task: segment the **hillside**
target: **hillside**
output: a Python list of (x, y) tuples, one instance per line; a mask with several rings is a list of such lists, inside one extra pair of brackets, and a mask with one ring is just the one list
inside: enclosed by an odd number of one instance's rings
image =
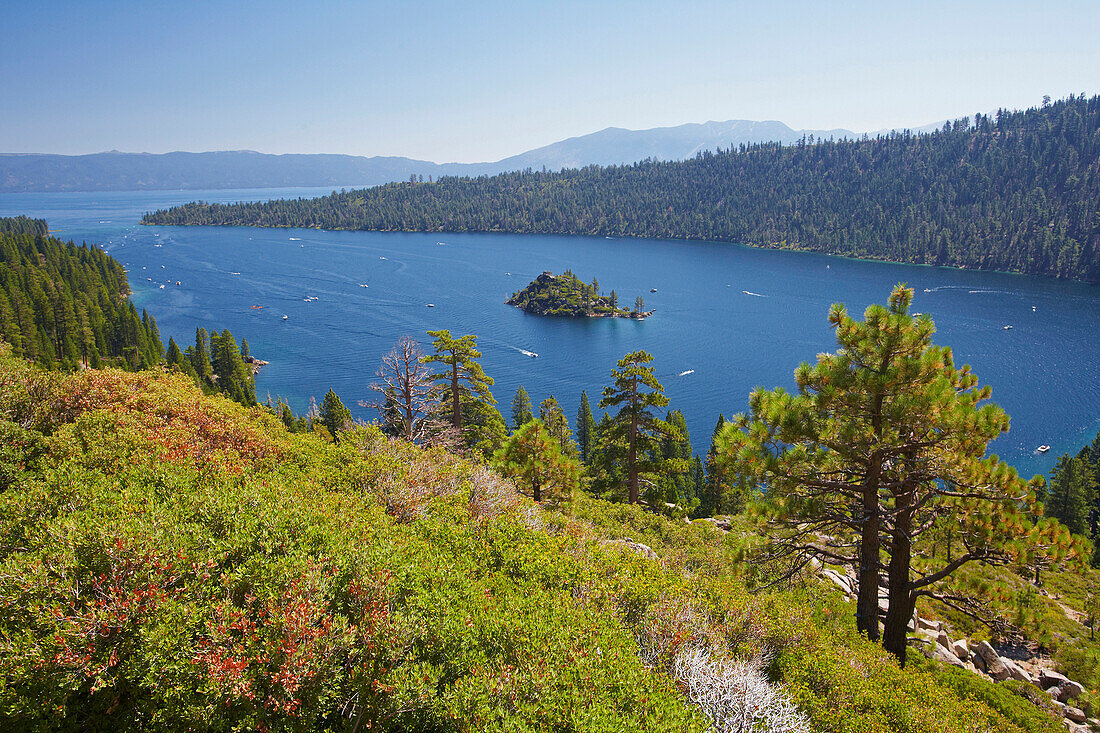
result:
[(144, 368), (161, 361), (163, 350), (155, 319), (144, 312), (139, 313), (129, 299), (129, 287), (123, 266), (98, 248), (65, 243), (46, 234), (46, 222), (23, 217), (0, 219), (0, 338), (10, 344), (16, 353), (47, 367), (73, 369), (82, 366), (114, 365), (132, 369)]
[(90, 370), (61, 377), (39, 371), (0, 350), (0, 643), (0, 727), (11, 730), (457, 730), (703, 731), (709, 715), (733, 731), (742, 712), (769, 730), (877, 733), (889, 731), (1049, 731), (1061, 728), (1046, 694), (1028, 685), (1001, 683), (917, 657), (905, 669), (855, 632), (850, 602), (812, 577), (783, 590), (749, 593), (754, 531), (744, 518), (729, 523), (672, 521), (630, 506), (579, 497), (558, 506), (539, 507), (478, 463), (382, 437), (374, 428), (357, 428), (335, 445), (319, 434), (291, 435), (270, 412), (203, 395), (182, 375)]
[(1100, 195), (1100, 97), (1063, 99), (1046, 107), (961, 120), (926, 135), (897, 134), (855, 141), (830, 141), (786, 146), (765, 143), (698, 157), (685, 161), (548, 172), (513, 173), (481, 178), (444, 178), (433, 183), (403, 183), (340, 193), (318, 199), (220, 205), (198, 202), (146, 215), (146, 224), (287, 226), (390, 231), (463, 231), (570, 234), (712, 240), (913, 263), (1010, 271), (1100, 282), (1100, 220), (1093, 205)]

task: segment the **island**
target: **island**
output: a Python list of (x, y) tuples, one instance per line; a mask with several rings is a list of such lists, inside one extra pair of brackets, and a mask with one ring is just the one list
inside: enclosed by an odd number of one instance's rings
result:
[(598, 280), (586, 284), (568, 269), (562, 275), (555, 275), (549, 271), (545, 271), (523, 289), (513, 294), (506, 303), (536, 315), (582, 318), (609, 317), (643, 319), (651, 315), (655, 310), (645, 310), (645, 301), (640, 295), (635, 301), (633, 309), (619, 307), (617, 294), (613, 289), (608, 297), (600, 294)]

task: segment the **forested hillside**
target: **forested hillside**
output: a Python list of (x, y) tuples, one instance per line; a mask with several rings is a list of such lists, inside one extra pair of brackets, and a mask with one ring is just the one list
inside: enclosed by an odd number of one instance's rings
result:
[(71, 369), (81, 366), (111, 365), (129, 369), (144, 368), (163, 360), (163, 349), (155, 319), (144, 312), (139, 313), (128, 299), (129, 288), (123, 266), (98, 248), (65, 243), (47, 235), (45, 221), (19, 217), (0, 219), (0, 338), (12, 346), (14, 352), (44, 366)]
[(93, 369), (58, 377), (10, 356), (0, 343), (0, 617), (0, 729), (9, 730), (532, 731), (739, 731), (864, 733), (986, 731), (1042, 733), (1062, 728), (1048, 693), (1014, 681), (1000, 683), (916, 656), (905, 668), (855, 629), (849, 602), (814, 578), (782, 590), (750, 590), (754, 564), (742, 560), (757, 540), (754, 529), (738, 520), (728, 533), (705, 521), (690, 524), (584, 496), (537, 505), (487, 467), (440, 449), (382, 437), (376, 428), (351, 426), (335, 444), (324, 433), (293, 435), (269, 412), (202, 395), (183, 375)]
[(629, 166), (594, 167), (558, 172), (524, 172), (474, 178), (444, 178), (432, 183), (401, 183), (307, 199), (223, 205), (198, 202), (145, 216), (147, 224), (242, 225), (382, 230), (546, 233), (712, 240), (907, 262), (1013, 271), (1100, 282), (1100, 98), (1081, 95), (1038, 108), (959, 120), (927, 135), (897, 134), (853, 141), (807, 141), (795, 145), (759, 144), (676, 162), (643, 161)]

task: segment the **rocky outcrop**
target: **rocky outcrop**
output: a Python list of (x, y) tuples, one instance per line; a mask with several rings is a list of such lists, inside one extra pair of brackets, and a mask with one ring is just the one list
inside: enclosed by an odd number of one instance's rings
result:
[(621, 538), (623, 539), (609, 540), (602, 543), (605, 546), (612, 546), (631, 551), (652, 560), (658, 560), (658, 554), (648, 546), (634, 541), (630, 538)]

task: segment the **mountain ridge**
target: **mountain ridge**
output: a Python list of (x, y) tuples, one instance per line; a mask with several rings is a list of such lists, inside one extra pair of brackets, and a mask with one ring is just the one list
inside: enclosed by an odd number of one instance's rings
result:
[[(401, 156), (357, 156), (335, 153), (264, 153), (248, 150), (154, 153), (109, 151), (80, 155), (63, 155), (48, 153), (0, 153), (0, 193), (153, 190), (191, 190), (298, 187), (351, 187), (372, 186), (420, 177), (493, 175), (527, 168), (557, 170), (595, 165), (627, 164), (651, 158), (659, 160), (683, 160), (704, 151), (762, 142), (792, 144), (805, 137), (826, 138), (857, 137), (863, 134), (840, 128), (830, 130), (794, 129), (779, 121), (728, 120), (635, 130), (611, 126), (589, 134), (571, 137), (491, 162), (440, 163)], [(926, 125), (913, 131), (928, 130), (936, 125)]]

